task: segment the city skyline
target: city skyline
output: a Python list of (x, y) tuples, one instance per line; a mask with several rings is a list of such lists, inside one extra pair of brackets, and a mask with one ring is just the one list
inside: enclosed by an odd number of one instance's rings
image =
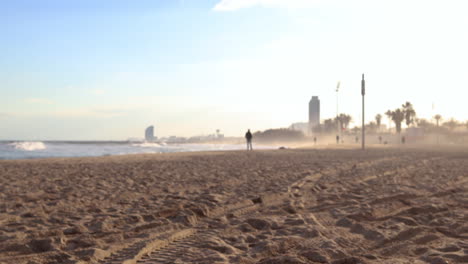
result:
[(305, 108), (312, 94), (320, 97), (322, 120), (336, 116), (336, 81), (342, 82), (338, 96), (340, 112), (349, 114), (354, 118), (352, 126), (360, 124), (360, 81), (362, 72), (366, 74), (366, 122), (372, 121), (375, 115), (399, 107), (407, 101), (412, 102), (419, 116), (429, 119), (436, 114), (464, 121), (468, 116), (463, 92), (468, 84), (466, 69), (468, 37), (464, 32), (468, 25), (468, 19), (464, 13), (468, 4), (460, 0), (403, 1), (359, 0), (352, 3), (342, 0), (317, 1), (297, 0), (252, 0), (155, 1), (143, 0), (131, 6), (128, 1), (95, 1), (22, 0), (3, 3), (0, 9), (0, 49), (4, 55), (0, 63), (0, 140), (22, 139), (27, 140), (122, 140), (137, 136), (150, 124), (158, 123), (158, 136), (187, 136), (212, 133), (218, 127), (228, 136), (240, 136), (249, 128), (254, 131), (287, 126), (295, 122), (306, 122), (308, 118)]

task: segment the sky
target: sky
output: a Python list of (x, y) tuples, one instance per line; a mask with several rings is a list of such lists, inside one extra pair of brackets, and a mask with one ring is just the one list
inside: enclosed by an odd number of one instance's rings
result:
[[(468, 2), (464, 0), (176, 0), (0, 0), (0, 140), (123, 140), (143, 137), (146, 126), (155, 125), (156, 136), (187, 136), (211, 134), (217, 129), (228, 136), (242, 136), (248, 128), (254, 131), (288, 126), (292, 123), (308, 121), (308, 103), (312, 96), (320, 96), (322, 119), (334, 117), (337, 109), (352, 116), (355, 125), (361, 122), (360, 79), (364, 72), (366, 80), (366, 122), (372, 121), (376, 114), (399, 107), (407, 101), (412, 102), (419, 117), (428, 118), (440, 113), (444, 118), (468, 119), (467, 97), (468, 93), (468, 15)], [(338, 94), (335, 88), (339, 80), (341, 84)]]

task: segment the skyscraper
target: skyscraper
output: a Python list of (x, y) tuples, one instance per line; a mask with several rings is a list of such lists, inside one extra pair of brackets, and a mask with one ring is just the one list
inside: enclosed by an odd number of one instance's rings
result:
[(148, 126), (150, 127), (146, 128), (145, 133), (145, 137), (146, 141), (152, 141), (156, 140), (156, 137), (154, 135), (154, 126)]
[(320, 101), (318, 97), (319, 96), (312, 96), (312, 98), (309, 103), (309, 125), (311, 129), (312, 129), (318, 125), (320, 124)]

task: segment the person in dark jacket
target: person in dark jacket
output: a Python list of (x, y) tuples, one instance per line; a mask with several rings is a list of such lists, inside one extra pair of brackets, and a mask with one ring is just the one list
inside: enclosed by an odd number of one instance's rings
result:
[(245, 135), (245, 136), (247, 143), (247, 150), (253, 150), (252, 145), (252, 139), (253, 137), (251, 131), (250, 133), (250, 128)]

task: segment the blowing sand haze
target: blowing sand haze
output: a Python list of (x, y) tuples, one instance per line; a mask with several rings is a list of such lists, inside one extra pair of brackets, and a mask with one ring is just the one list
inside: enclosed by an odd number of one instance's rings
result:
[(280, 150), (276, 151), (189, 153), (88, 158), (0, 161), (0, 263), (32, 264), (47, 263), (262, 263), (468, 263), (468, 230), (467, 205), (468, 155), (467, 151), (379, 150), (375, 149), (364, 152), (353, 150)]
[(0, 0), (0, 264), (304, 264), (308, 263), (345, 264), (441, 264), (468, 263), (468, 111), (466, 95), (468, 50), (468, 0), (395, 0), (389, 1), (299, 0)]

